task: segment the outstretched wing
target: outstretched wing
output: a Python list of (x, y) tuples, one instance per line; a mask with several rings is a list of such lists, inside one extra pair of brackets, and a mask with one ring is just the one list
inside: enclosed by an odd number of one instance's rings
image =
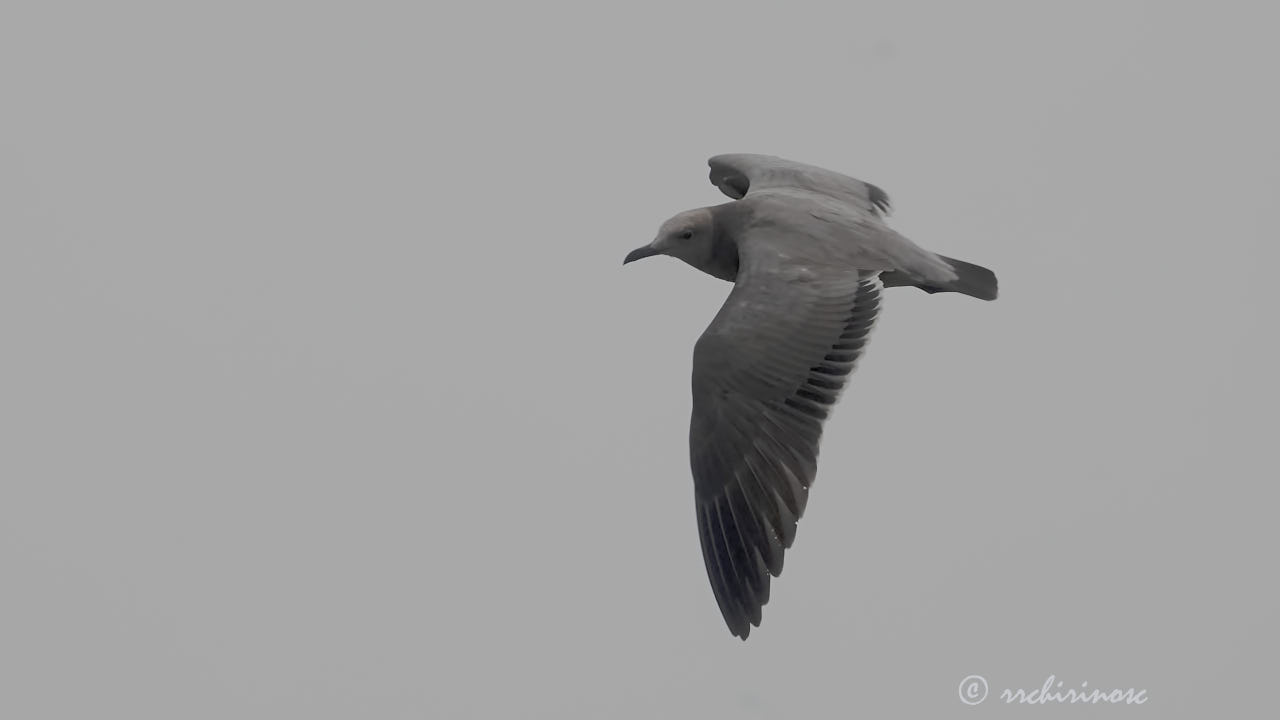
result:
[(852, 202), (861, 209), (876, 215), (890, 212), (890, 202), (887, 193), (878, 187), (829, 170), (772, 156), (753, 154), (724, 154), (709, 158), (710, 181), (729, 197), (740, 200), (749, 193), (770, 189), (797, 188)]
[(800, 234), (827, 240), (827, 252), (843, 256), (838, 262), (863, 270), (883, 270), (885, 286), (914, 285), (933, 291), (957, 291), (988, 299), (995, 297), (995, 278), (987, 269), (974, 266), (978, 274), (971, 282), (960, 279), (956, 261), (929, 252), (887, 226), (882, 219), (890, 207), (888, 195), (878, 187), (826, 169), (771, 156), (746, 154), (717, 155), (709, 159), (711, 181), (726, 194), (766, 212), (770, 218), (792, 217), (791, 226)]
[(867, 342), (880, 305), (881, 284), (876, 273), (842, 272), (787, 261), (770, 250), (767, 242), (739, 244), (743, 262), (733, 292), (695, 346), (690, 444), (698, 527), (705, 564), (717, 603), (732, 633), (746, 640), (752, 625), (758, 626), (769, 595), (770, 577), (781, 574), (784, 550), (791, 546), (815, 473), (823, 424)]

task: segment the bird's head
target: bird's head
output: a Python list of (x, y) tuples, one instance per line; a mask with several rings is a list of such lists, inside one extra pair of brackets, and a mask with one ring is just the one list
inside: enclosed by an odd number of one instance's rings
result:
[(714, 225), (711, 211), (705, 208), (700, 208), (683, 212), (671, 218), (662, 224), (655, 238), (652, 242), (629, 253), (624, 260), (624, 265), (633, 261), (656, 255), (666, 255), (680, 259), (696, 267), (705, 258), (709, 255), (714, 238)]

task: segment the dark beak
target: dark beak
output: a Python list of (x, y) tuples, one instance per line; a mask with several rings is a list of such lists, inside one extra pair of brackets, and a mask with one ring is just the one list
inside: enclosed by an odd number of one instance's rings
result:
[(660, 252), (647, 245), (630, 252), (625, 258), (623, 264), (626, 264), (634, 261), (660, 254)]

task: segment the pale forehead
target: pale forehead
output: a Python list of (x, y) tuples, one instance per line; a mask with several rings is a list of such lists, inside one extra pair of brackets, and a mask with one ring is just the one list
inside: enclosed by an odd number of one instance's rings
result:
[(663, 223), (661, 230), (664, 232), (696, 227), (706, 224), (710, 218), (710, 213), (705, 209), (697, 209), (681, 212)]

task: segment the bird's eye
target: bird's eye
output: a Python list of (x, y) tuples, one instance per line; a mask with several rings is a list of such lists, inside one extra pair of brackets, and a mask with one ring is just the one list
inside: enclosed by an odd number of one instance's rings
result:
[(693, 235), (692, 231), (688, 230), (681, 232), (678, 236), (680, 239), (687, 240), (691, 239)]

